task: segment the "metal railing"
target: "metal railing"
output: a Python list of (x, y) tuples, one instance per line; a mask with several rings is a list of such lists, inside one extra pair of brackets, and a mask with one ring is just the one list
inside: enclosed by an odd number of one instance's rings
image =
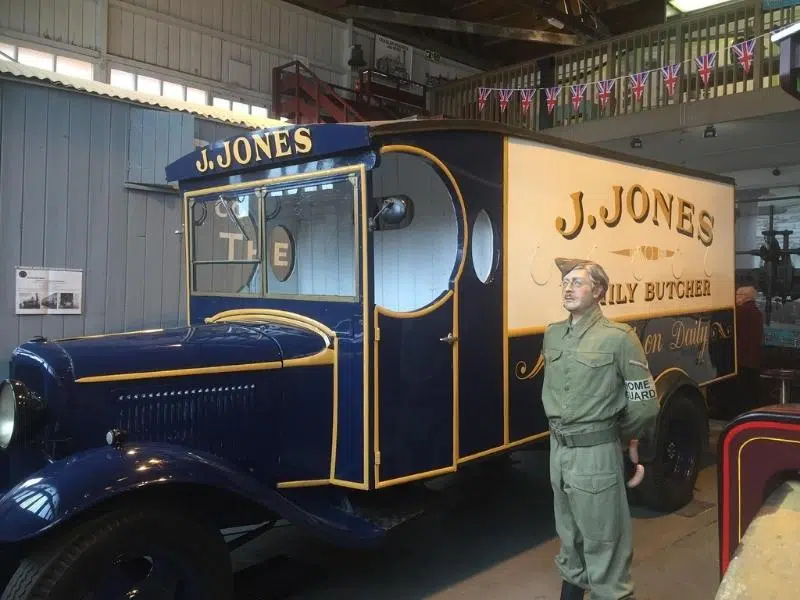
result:
[[(512, 126), (538, 130), (652, 110), (663, 107), (779, 86), (779, 46), (770, 41), (770, 34), (775, 30), (800, 20), (800, 6), (765, 10), (760, 0), (744, 0), (667, 21), (662, 25), (611, 38), (545, 57), (463, 79), (431, 89), (432, 110), (447, 117), (496, 121)], [(748, 40), (754, 40), (752, 63), (745, 72), (732, 46)], [(711, 52), (716, 52), (707, 83), (702, 82), (695, 59)], [(666, 85), (661, 68), (680, 63), (673, 94)], [(580, 106), (576, 111), (571, 102), (571, 86), (586, 86)], [(632, 76), (644, 72), (648, 74), (641, 94), (635, 95)], [(536, 88), (529, 110), (523, 110), (520, 90)], [(561, 88), (551, 111), (547, 109), (546, 88)], [(614, 82), (606, 102), (601, 102), (601, 90), (597, 83), (610, 80)], [(500, 89), (515, 90), (505, 109), (501, 109)], [(479, 88), (493, 88), (483, 107), (479, 108)]]

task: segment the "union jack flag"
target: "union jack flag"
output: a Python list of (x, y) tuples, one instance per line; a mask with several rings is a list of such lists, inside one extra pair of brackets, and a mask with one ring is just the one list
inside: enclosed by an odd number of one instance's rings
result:
[(557, 103), (558, 97), (560, 93), (561, 87), (549, 88), (545, 90), (546, 96), (546, 101), (548, 109), (548, 113), (552, 114)]
[(586, 89), (587, 84), (580, 85), (575, 85), (571, 86), (571, 100), (574, 112), (578, 111), (583, 100), (583, 95)]
[(649, 72), (639, 72), (641, 73), (636, 73), (629, 76), (631, 80), (632, 84), (632, 88), (635, 100), (636, 101), (641, 100), (649, 74)]
[(755, 39), (751, 39), (737, 44), (733, 46), (733, 50), (740, 64), (741, 64), (745, 74), (748, 74), (753, 62)]
[(522, 113), (525, 114), (527, 113), (532, 102), (536, 89), (524, 89), (520, 90), (521, 102)]
[(597, 85), (600, 91), (598, 95), (600, 102), (602, 108), (605, 108), (607, 104), (614, 86), (615, 80), (611, 80), (599, 81)]
[(678, 82), (678, 73), (681, 66), (680, 62), (666, 66), (661, 69), (665, 85), (669, 96), (674, 96), (676, 85)]
[(703, 81), (703, 85), (707, 86), (716, 58), (716, 51), (694, 58), (698, 68), (698, 73)]
[(505, 112), (509, 102), (510, 97), (513, 95), (514, 91), (513, 89), (502, 89), (498, 91), (499, 97), (499, 101), (501, 112)]
[(491, 88), (482, 88), (482, 87), (478, 89), (478, 104), (479, 112), (483, 110), (486, 104), (486, 102), (492, 90)]

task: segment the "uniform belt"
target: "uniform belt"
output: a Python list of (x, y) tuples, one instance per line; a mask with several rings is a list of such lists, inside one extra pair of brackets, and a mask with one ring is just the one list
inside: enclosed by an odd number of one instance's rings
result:
[(618, 440), (619, 434), (616, 428), (609, 428), (607, 429), (587, 432), (575, 433), (565, 433), (557, 430), (551, 429), (551, 436), (555, 438), (561, 446), (572, 447), (583, 447), (594, 446), (606, 443), (613, 442)]

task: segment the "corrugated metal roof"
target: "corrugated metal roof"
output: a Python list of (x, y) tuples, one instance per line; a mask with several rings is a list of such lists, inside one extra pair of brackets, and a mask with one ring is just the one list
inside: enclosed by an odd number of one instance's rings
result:
[(280, 120), (229, 111), (208, 105), (202, 105), (115, 87), (104, 83), (68, 76), (6, 60), (0, 60), (0, 77), (19, 79), (32, 80), (59, 87), (68, 88), (87, 93), (170, 110), (180, 111), (242, 127), (257, 129), (286, 125)]

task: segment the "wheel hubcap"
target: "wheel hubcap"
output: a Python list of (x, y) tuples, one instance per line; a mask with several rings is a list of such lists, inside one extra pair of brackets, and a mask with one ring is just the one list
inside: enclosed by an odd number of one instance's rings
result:
[(99, 572), (92, 582), (87, 582), (82, 600), (188, 600), (192, 598), (204, 598), (204, 591), (197, 588), (197, 574), (192, 572), (189, 566), (175, 556), (158, 552), (152, 553), (147, 552), (137, 556), (126, 555), (120, 556), (108, 563), (108, 567)]
[(691, 480), (697, 463), (697, 438), (695, 428), (689, 418), (674, 417), (668, 422), (664, 447), (664, 473), (667, 477), (680, 480)]

